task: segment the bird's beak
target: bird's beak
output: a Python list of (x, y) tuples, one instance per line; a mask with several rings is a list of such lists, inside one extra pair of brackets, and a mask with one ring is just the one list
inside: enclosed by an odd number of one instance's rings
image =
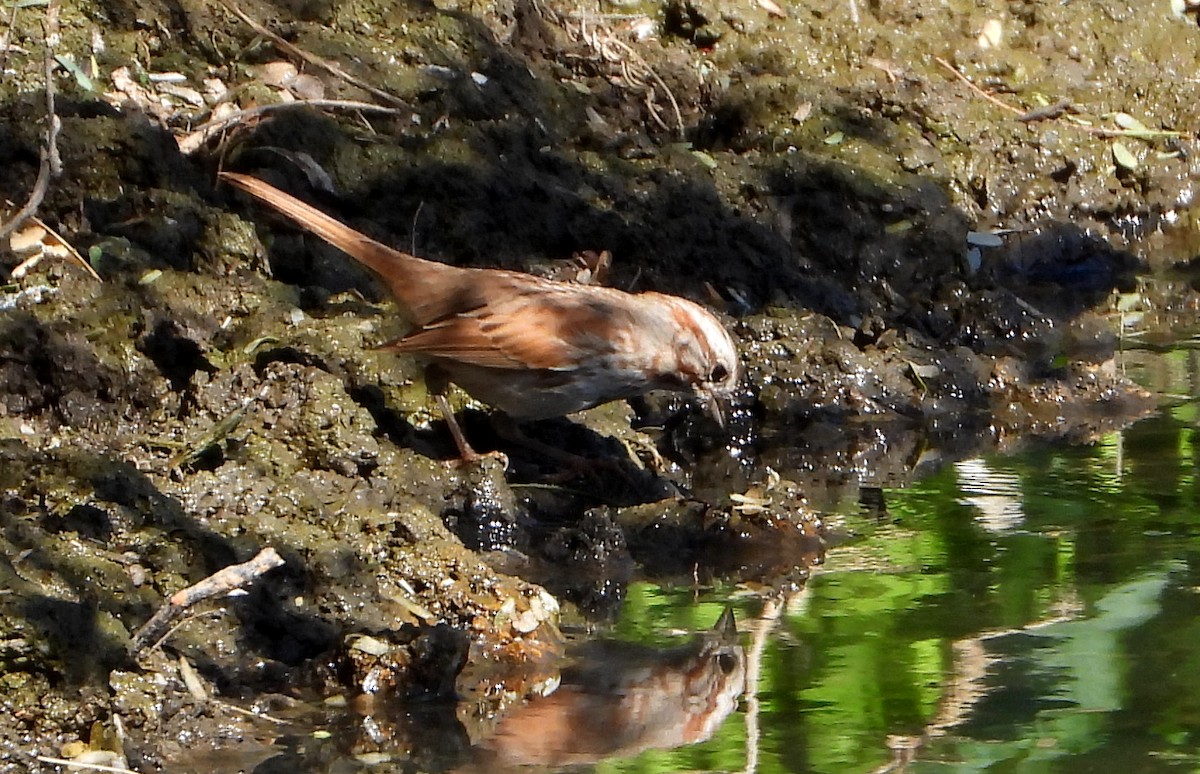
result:
[(723, 430), (726, 426), (722, 401), (710, 392), (703, 392), (700, 397), (704, 406), (707, 411)]
[(737, 633), (736, 622), (732, 606), (726, 606), (712, 630), (728, 638), (737, 638)]

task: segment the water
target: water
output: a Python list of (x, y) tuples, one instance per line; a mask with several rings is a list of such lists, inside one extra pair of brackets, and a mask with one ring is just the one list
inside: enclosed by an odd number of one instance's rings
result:
[(1160, 413), (1086, 447), (1035, 445), (1015, 455), (962, 460), (904, 490), (885, 490), (883, 512), (848, 509), (836, 519), (845, 539), (803, 591), (772, 606), (756, 596), (717, 589), (696, 601), (688, 591), (643, 586), (632, 589), (617, 633), (646, 642), (675, 628), (696, 630), (716, 619), (723, 601), (734, 605), (746, 641), (751, 692), (706, 742), (670, 751), (654, 751), (600, 765), (602, 771), (756, 770), (762, 772), (961, 772), (1199, 771), (1200, 752), (1200, 451), (1197, 447), (1197, 352), (1185, 346), (1162, 352), (1128, 352), (1122, 365), (1162, 396)]
[(288, 736), (289, 752), (256, 771), (339, 770), (410, 759), (426, 770), (658, 772), (701, 771), (813, 772), (1200, 772), (1200, 451), (1197, 432), (1200, 355), (1185, 332), (1167, 346), (1143, 344), (1125, 353), (1118, 364), (1161, 398), (1157, 414), (1085, 446), (1033, 442), (1016, 454), (986, 456), (949, 463), (907, 488), (836, 493), (824, 507), (837, 540), (802, 591), (783, 596), (747, 585), (631, 586), (609, 641), (586, 642), (556, 691), (542, 699), (515, 703), (497, 717), (465, 723), (453, 702), (409, 705), (341, 716), (323, 737), (301, 732)]

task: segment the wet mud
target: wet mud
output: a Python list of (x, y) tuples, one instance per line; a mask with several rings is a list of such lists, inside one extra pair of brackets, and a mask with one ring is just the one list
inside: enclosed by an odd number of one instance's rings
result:
[[(248, 770), (273, 758), (322, 701), (343, 700), (357, 726), (371, 702), (442, 701), (431, 714), (406, 714), (364, 747), (332, 747), (312, 766), (335, 768), (342, 756), (446, 769), (505, 752), (496, 728), (520, 726), (525, 697), (554, 693), (569, 636), (614, 618), (630, 580), (775, 588), (800, 585), (826, 545), (822, 508), (851, 496), (870, 509), (881, 487), (901, 485), (944, 463), (1039, 436), (1085, 442), (1148, 411), (1149, 398), (1115, 368), (1124, 315), (1193, 308), (1200, 240), (1196, 15), (1126, 3), (987, 3), (966, 8), (920, 4), (632, 3), (604, 9), (504, 1), (484, 4), (246, 3), (241, 10), (286, 40), (274, 43), (220, 3), (113, 2), (62, 4), (55, 90), (62, 167), (36, 211), (46, 228), (24, 225), (0, 257), (0, 764), (4, 771), (50, 769), (38, 756), (79, 757), (151, 770)], [(376, 348), (404, 331), (380, 284), (347, 258), (215, 183), (218, 168), (263, 175), (382, 241), (436, 260), (574, 278), (578, 252), (612, 251), (611, 286), (683, 294), (721, 312), (742, 349), (746, 381), (725, 429), (680, 396), (655, 395), (521, 428), (531, 439), (587, 458), (582, 468), (514, 442), (481, 405), (451, 397), (482, 464), (461, 464), (414, 363)], [(1, 197), (21, 205), (35, 188), (47, 122), (41, 7), (21, 8), (7, 25), (0, 118)], [(236, 595), (201, 605), (160, 643), (131, 655), (134, 632), (174, 593), (269, 546), (286, 562)], [(443, 728), (477, 753), (401, 752), (415, 722)], [(233, 111), (316, 98), (368, 104)], [(58, 233), (99, 275), (94, 279), (57, 245)]]

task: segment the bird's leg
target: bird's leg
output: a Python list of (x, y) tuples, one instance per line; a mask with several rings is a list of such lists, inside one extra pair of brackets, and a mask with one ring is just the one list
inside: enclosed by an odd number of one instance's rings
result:
[(449, 402), (444, 393), (438, 392), (436, 396), (437, 403), (461, 456), (461, 460), (465, 462), (475, 462), (482, 458), (470, 445), (461, 427), (458, 423)]
[(427, 390), (435, 396), (440, 411), (458, 449), (463, 462), (477, 462), (482, 456), (471, 447), (461, 427), (458, 423), (446, 395), (450, 383), (443, 370), (432, 364), (425, 367), (424, 376)]

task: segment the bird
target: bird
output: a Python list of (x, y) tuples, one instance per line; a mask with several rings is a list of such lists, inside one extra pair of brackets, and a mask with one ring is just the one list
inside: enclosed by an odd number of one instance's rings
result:
[(450, 383), (516, 421), (554, 418), (659, 389), (693, 394), (723, 426), (722, 404), (731, 400), (741, 377), (741, 360), (733, 337), (717, 316), (696, 302), (674, 295), (650, 291), (633, 293), (610, 287), (549, 279), (511, 270), (456, 266), (422, 258), (379, 243), (309, 204), (253, 176), (223, 171), (220, 178), (263, 202), (373, 271), (384, 282), (412, 330), (380, 348), (416, 356), (424, 363), (424, 376), (464, 460), (478, 459), (454, 417), (445, 393)]
[(619, 757), (631, 757), (651, 749), (667, 750), (708, 740), (736, 708), (747, 684), (747, 653), (739, 638), (732, 610), (726, 609), (713, 629), (698, 635), (692, 642), (664, 650), (628, 642), (591, 641), (576, 649), (574, 662), (564, 669), (555, 692), (512, 707), (499, 717), (494, 728), (479, 741), (479, 762), (491, 770), (528, 766), (559, 770)]

